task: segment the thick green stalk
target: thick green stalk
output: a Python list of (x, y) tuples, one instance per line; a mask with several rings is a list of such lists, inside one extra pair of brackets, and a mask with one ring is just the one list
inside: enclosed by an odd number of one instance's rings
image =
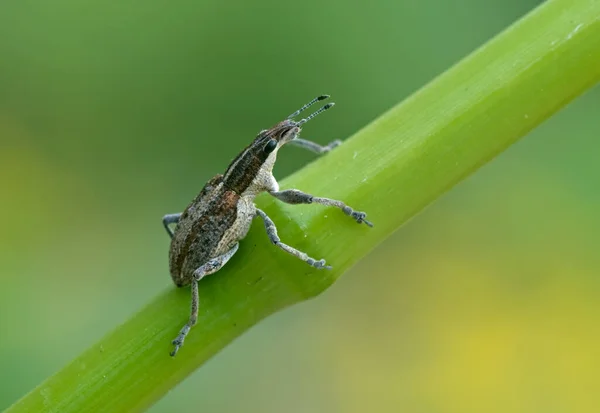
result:
[(8, 412), (38, 412), (143, 411), (236, 337), (263, 318), (280, 309), (321, 293), (342, 274), (411, 217), (453, 185), (482, 165), (598, 81), (600, 77), (600, 3), (596, 0), (555, 0), (545, 3), (411, 97), (370, 124), (337, 149), (282, 182), (282, 188), (298, 187), (312, 193), (345, 200), (351, 205), (368, 212), (376, 228), (355, 224), (338, 211), (315, 206), (287, 206), (262, 196), (258, 202), (276, 222), (283, 240), (317, 258), (325, 257), (334, 268), (330, 271), (317, 271), (269, 245), (261, 223), (256, 222), (237, 254), (223, 270), (199, 283), (202, 302), (199, 321), (176, 358), (169, 357), (170, 341), (187, 318), (189, 309), (189, 289), (168, 288), (138, 313), (10, 408)]

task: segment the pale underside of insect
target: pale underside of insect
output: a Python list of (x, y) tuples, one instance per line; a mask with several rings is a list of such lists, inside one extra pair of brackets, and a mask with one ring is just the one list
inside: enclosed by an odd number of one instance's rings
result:
[[(299, 138), (301, 126), (317, 115), (332, 107), (333, 103), (327, 104), (306, 118), (296, 121), (292, 119), (316, 102), (329, 97), (325, 95), (316, 98), (270, 129), (261, 131), (250, 145), (241, 152), (231, 163), (224, 174), (213, 177), (182, 213), (165, 215), (162, 222), (172, 239), (169, 256), (170, 272), (175, 284), (180, 287), (191, 285), (192, 302), (190, 318), (173, 341), (174, 348), (170, 355), (174, 356), (183, 344), (186, 336), (197, 321), (199, 304), (198, 281), (222, 268), (238, 249), (239, 241), (245, 237), (254, 218), (259, 217), (263, 220), (268, 237), (274, 245), (318, 269), (330, 269), (324, 259), (316, 260), (304, 253), (282, 242), (278, 236), (275, 224), (264, 212), (255, 206), (254, 199), (260, 192), (266, 192), (283, 202), (291, 204), (318, 204), (338, 208), (357, 222), (372, 226), (365, 213), (356, 211), (341, 201), (314, 196), (295, 189), (281, 190), (272, 173), (278, 150), (285, 144), (292, 144), (320, 154), (326, 153), (340, 144), (339, 140), (324, 146)], [(169, 227), (176, 223), (174, 231)]]

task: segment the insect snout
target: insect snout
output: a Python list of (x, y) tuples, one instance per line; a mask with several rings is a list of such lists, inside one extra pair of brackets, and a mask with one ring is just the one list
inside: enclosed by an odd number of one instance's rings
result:
[(295, 121), (294, 124), (285, 127), (282, 131), (280, 135), (279, 140), (285, 143), (291, 140), (292, 140), (298, 136), (301, 130), (301, 128), (295, 124)]

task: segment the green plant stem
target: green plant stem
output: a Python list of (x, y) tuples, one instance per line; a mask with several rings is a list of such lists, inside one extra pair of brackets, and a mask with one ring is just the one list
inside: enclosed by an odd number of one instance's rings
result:
[(330, 271), (317, 271), (269, 245), (261, 223), (256, 222), (237, 254), (222, 271), (200, 282), (201, 306), (199, 321), (176, 358), (169, 357), (170, 341), (187, 318), (189, 309), (189, 289), (168, 288), (139, 312), (11, 407), (8, 412), (36, 412), (141, 411), (148, 407), (236, 337), (263, 318), (285, 307), (321, 293), (342, 274), (417, 212), (598, 81), (600, 77), (600, 3), (596, 0), (553, 0), (545, 3), (409, 98), (360, 131), (343, 145), (282, 182), (282, 188), (300, 188), (315, 194), (341, 199), (368, 213), (376, 228), (354, 224), (339, 211), (316, 206), (288, 206), (261, 196), (259, 203), (278, 225), (281, 239), (318, 259), (325, 256), (334, 269)]

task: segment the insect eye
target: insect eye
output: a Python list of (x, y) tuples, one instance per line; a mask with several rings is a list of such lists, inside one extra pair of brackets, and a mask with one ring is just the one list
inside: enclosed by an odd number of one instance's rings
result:
[(270, 153), (274, 151), (277, 146), (277, 142), (275, 139), (271, 139), (266, 145), (264, 149), (265, 153)]

